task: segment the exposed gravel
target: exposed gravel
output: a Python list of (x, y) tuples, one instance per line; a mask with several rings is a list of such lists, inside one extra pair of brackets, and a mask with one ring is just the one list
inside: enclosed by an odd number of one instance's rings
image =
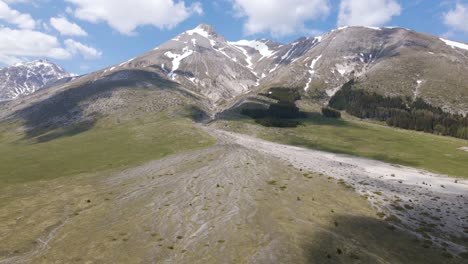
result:
[(225, 141), (230, 141), (250, 149), (266, 153), (289, 162), (299, 169), (315, 171), (336, 178), (344, 184), (351, 185), (359, 193), (367, 196), (373, 206), (384, 213), (385, 217), (398, 218), (400, 223), (398, 226), (412, 231), (422, 238), (432, 238), (434, 242), (449, 248), (455, 252), (463, 252), (468, 250), (467, 243), (463, 241), (464, 232), (468, 229), (468, 181), (431, 173), (426, 171), (353, 156), (332, 153), (279, 144), (236, 133), (207, 128), (208, 132)]

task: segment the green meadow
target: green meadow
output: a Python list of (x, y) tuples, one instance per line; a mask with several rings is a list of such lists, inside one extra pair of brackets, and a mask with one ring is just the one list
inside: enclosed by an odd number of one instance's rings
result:
[(215, 141), (196, 127), (194, 123), (187, 119), (181, 118), (171, 119), (160, 116), (148, 116), (121, 123), (110, 118), (100, 120), (90, 128), (85, 130), (58, 137), (53, 136), (50, 140), (40, 140), (50, 135), (61, 134), (56, 131), (51, 131), (39, 138), (28, 138), (24, 132), (19, 132), (18, 127), (10, 124), (0, 130), (0, 187), (11, 184), (53, 179), (59, 177), (117, 169), (122, 169), (130, 166), (134, 166), (178, 152), (208, 146)]
[(342, 119), (330, 119), (318, 115), (314, 115), (306, 119), (300, 120), (303, 124), (295, 128), (278, 128), (264, 127), (257, 124), (251, 119), (242, 119), (226, 121), (219, 121), (223, 127), (227, 124), (229, 129), (237, 132), (250, 134), (266, 140), (313, 149), (365, 157), (392, 163), (419, 168), (434, 172), (452, 176), (468, 178), (468, 152), (458, 149), (464, 146), (468, 146), (468, 141), (459, 139), (388, 127), (384, 125), (362, 121), (349, 117)]

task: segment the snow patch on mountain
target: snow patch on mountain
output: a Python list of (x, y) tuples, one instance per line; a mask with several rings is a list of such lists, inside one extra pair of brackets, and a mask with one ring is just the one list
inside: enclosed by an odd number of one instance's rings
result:
[(201, 25), (191, 30), (186, 31), (186, 33), (190, 35), (197, 34), (202, 36), (206, 38), (209, 38), (210, 36), (210, 32), (207, 31), (204, 26)]
[(354, 70), (355, 70), (355, 65), (351, 64), (336, 64), (335, 67), (336, 67), (336, 71), (338, 71), (342, 77), (346, 77), (344, 76), (350, 73)]
[(245, 46), (250, 47), (258, 51), (262, 56), (262, 57), (260, 60), (265, 57), (269, 57), (275, 52), (272, 50), (270, 50), (268, 46), (263, 42), (255, 40), (252, 41), (248, 40), (239, 40), (241, 41), (234, 42), (230, 42), (230, 44), (237, 46)]
[(248, 52), (243, 46), (237, 45), (236, 44), (232, 42), (228, 42), (228, 44), (229, 44), (237, 49), (243, 53), (246, 58), (245, 60), (247, 64), (246, 67), (251, 70), (252, 73), (256, 76), (257, 76), (257, 73), (253, 71), (253, 67), (252, 56), (250, 56)]
[(182, 54), (176, 54), (169, 51), (163, 54), (166, 56), (171, 59), (172, 59), (172, 68), (170, 73), (169, 74), (169, 75), (173, 81), (177, 75), (175, 72), (179, 67), (182, 60), (188, 57), (193, 54), (193, 50), (191, 50), (187, 47), (186, 46), (183, 50), (184, 53)]
[(416, 82), (417, 84), (413, 94), (413, 100), (416, 100), (418, 97), (420, 93), (420, 88), (422, 84), (425, 81), (423, 80), (417, 80)]
[(314, 71), (315, 65), (320, 59), (321, 59), (322, 55), (319, 55), (317, 58), (313, 59), (311, 63), (309, 72), (310, 76), (305, 88), (303, 89), (306, 91), (308, 90), (315, 74), (315, 69)]
[(378, 27), (368, 26), (363, 26), (366, 28), (374, 30), (380, 30), (378, 31), (382, 30), (382, 29)]
[(445, 39), (441, 38), (439, 39), (444, 42), (446, 45), (450, 46), (454, 49), (457, 48), (461, 49), (468, 50), (468, 44), (466, 44)]

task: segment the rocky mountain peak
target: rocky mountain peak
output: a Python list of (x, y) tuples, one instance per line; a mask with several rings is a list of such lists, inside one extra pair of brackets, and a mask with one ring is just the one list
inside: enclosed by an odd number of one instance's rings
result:
[(65, 71), (62, 67), (45, 59), (31, 61), (18, 63), (14, 65), (0, 69), (0, 100), (9, 100), (30, 94), (44, 87), (61, 79), (72, 76)]
[(200, 30), (202, 30), (210, 34), (217, 34), (217, 32), (215, 31), (213, 26), (206, 24), (202, 23), (198, 25), (195, 29)]
[(183, 33), (183, 34), (194, 35), (196, 34), (209, 39), (219, 39), (223, 41), (224, 41), (224, 38), (216, 32), (214, 28), (212, 26), (205, 24), (200, 24), (195, 28), (191, 30), (189, 30)]

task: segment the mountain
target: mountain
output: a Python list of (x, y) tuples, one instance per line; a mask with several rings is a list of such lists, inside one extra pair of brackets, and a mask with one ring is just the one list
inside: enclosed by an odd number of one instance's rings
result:
[[(210, 101), (214, 106), (246, 93), (259, 86), (262, 80), (281, 65), (289, 63), (312, 47), (318, 42), (316, 38), (303, 38), (292, 44), (284, 45), (265, 39), (250, 41), (228, 42), (210, 26), (202, 24), (194, 29), (186, 31), (151, 51), (123, 63), (105, 69), (101, 74), (105, 75), (131, 68), (150, 69), (167, 78), (203, 96)], [(290, 46), (295, 47), (292, 52)]]
[(150, 69), (172, 81), (176, 82), (189, 89), (205, 97), (214, 103), (224, 100), (230, 99), (241, 94), (249, 91), (251, 86), (255, 86), (258, 79), (253, 69), (253, 63), (249, 57), (245, 55), (246, 51), (228, 42), (221, 36), (216, 33), (211, 26), (202, 24), (196, 28), (185, 32), (163, 44), (155, 49), (121, 64), (106, 69), (103, 73), (108, 74), (130, 68), (139, 68)]
[[(468, 113), (468, 45), (401, 28), (345, 27), (336, 29), (319, 37), (302, 37), (286, 45), (265, 39), (229, 42), (209, 25), (202, 24), (195, 28), (184, 32), (150, 51), (124, 62), (70, 81), (57, 83), (45, 91), (36, 93), (23, 102), (12, 102), (0, 105), (0, 119), (11, 117), (26, 120), (26, 125), (31, 127), (70, 124), (109, 115), (134, 116), (141, 112), (164, 111), (174, 114), (187, 113), (187, 108), (198, 117), (214, 116), (222, 111), (248, 103), (259, 93), (273, 87), (286, 87), (298, 89), (304, 101), (316, 102), (324, 104), (349, 80), (354, 79), (357, 87), (384, 95), (423, 99), (427, 102), (451, 112)], [(39, 85), (25, 84), (32, 89), (13, 89), (8, 98), (31, 92), (45, 84), (69, 75), (59, 68), (45, 61), (37, 61), (32, 63), (5, 69), (4, 76), (13, 76), (12, 72), (20, 72), (30, 78), (11, 78), (16, 85), (21, 80), (38, 80)]]
[(441, 107), (448, 111), (468, 113), (468, 49), (468, 45), (401, 28), (343, 27), (323, 35), (319, 43), (292, 62), (280, 68), (263, 80), (262, 87), (280, 86), (295, 87), (302, 90), (306, 96), (318, 98), (329, 98), (346, 82), (354, 77), (361, 88), (389, 96), (419, 97), (435, 106)]
[(468, 77), (465, 73), (468, 69), (468, 45), (448, 40), (402, 28), (348, 27), (338, 28), (319, 37), (304, 37), (287, 44), (281, 44), (267, 39), (247, 40), (232, 42), (227, 41), (210, 26), (202, 24), (194, 29), (186, 31), (151, 51), (101, 72), (102, 76), (130, 68), (149, 69), (206, 98), (214, 107), (225, 105), (237, 97), (276, 86), (290, 87), (299, 89), (306, 99), (323, 101), (330, 97), (346, 82), (354, 78), (361, 87), (388, 96), (420, 97), (426, 101), (447, 111), (464, 113), (468, 112)]
[(28, 62), (19, 63), (12, 66), (0, 69), (0, 100), (9, 100), (18, 98), (35, 92), (61, 79), (72, 77), (63, 68), (47, 60), (37, 60)]

